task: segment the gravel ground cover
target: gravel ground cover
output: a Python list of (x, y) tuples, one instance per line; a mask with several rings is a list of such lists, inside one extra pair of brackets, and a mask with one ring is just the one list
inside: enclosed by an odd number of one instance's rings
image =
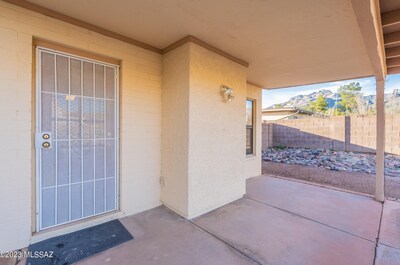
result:
[[(263, 152), (263, 161), (291, 164), (320, 167), (335, 171), (354, 172), (358, 172), (370, 174), (375, 174), (375, 154), (358, 153), (326, 150), (321, 149), (289, 148), (269, 148)], [(385, 177), (400, 178), (400, 156), (386, 155), (385, 158)]]

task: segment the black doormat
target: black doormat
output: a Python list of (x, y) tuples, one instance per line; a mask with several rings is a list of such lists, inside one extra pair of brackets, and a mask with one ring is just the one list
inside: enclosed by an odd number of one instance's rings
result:
[(30, 245), (28, 249), (33, 257), (29, 257), (27, 260), (27, 265), (68, 265), (113, 247), (130, 240), (134, 238), (118, 220), (114, 220), (112, 221), (88, 228), (64, 235), (52, 238)]

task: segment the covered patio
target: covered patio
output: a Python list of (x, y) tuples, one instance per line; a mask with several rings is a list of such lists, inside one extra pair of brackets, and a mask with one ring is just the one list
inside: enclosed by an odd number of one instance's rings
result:
[(258, 177), (250, 178), (247, 182), (247, 192), (245, 197), (192, 220), (184, 219), (163, 206), (121, 219), (123, 224), (135, 238), (135, 239), (84, 260), (78, 264), (255, 264), (357, 264), (396, 265), (400, 258), (400, 229), (398, 222), (400, 215), (400, 202), (388, 201), (383, 205), (369, 197), (298, 182), (263, 175)]
[[(0, 87), (4, 95), (0, 99), (0, 119), (5, 130), (0, 131), (2, 146), (0, 204), (4, 214), (0, 220), (0, 251), (20, 250), (39, 242), (118, 219), (135, 238), (80, 262), (86, 264), (396, 264), (400, 258), (400, 203), (385, 201), (384, 178), (384, 92), (386, 75), (398, 71), (400, 36), (397, 30), (400, 18), (396, 1), (361, 0), (207, 1), (105, 1), (0, 0)], [(376, 190), (373, 198), (261, 175), (261, 89), (273, 89), (368, 76), (375, 76), (377, 93), (376, 160)], [(381, 19), (380, 5), (385, 7), (383, 17), (392, 19)]]

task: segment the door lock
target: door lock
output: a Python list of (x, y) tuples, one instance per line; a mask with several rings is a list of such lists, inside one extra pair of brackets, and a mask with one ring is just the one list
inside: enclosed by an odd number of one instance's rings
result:
[(41, 132), (36, 134), (36, 147), (38, 148), (42, 148), (47, 149), (52, 148), (51, 140), (52, 136), (50, 132)]
[(48, 142), (43, 142), (42, 145), (43, 148), (49, 148), (50, 147), (50, 143)]

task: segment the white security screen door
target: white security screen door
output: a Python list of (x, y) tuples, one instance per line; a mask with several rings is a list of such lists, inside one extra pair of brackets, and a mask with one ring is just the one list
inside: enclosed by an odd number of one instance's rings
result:
[(118, 66), (38, 47), (37, 52), (37, 110), (36, 143), (37, 171), (37, 231), (58, 225), (112, 211), (117, 209), (118, 197), (118, 127)]

